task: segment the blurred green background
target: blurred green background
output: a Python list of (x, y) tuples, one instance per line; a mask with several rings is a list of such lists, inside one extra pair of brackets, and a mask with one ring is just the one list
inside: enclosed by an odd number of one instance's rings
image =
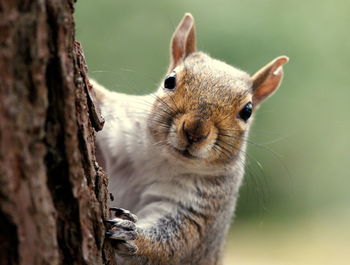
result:
[(238, 67), (252, 74), (272, 59), (280, 55), (288, 55), (291, 61), (285, 67), (285, 78), (278, 92), (261, 107), (257, 115), (250, 137), (248, 167), (238, 206), (236, 217), (227, 246), (224, 264), (350, 264), (350, 77), (350, 0), (320, 1), (313, 0), (305, 1), (252, 0), (238, 1), (220, 0), (214, 1), (190, 0), (164, 1), (159, 0), (137, 1), (107, 1), (79, 0), (76, 6), (77, 39), (82, 43), (88, 63), (90, 75), (108, 88), (129, 93), (148, 93), (156, 88), (168, 65), (170, 37), (185, 12), (191, 12), (196, 19), (198, 43), (198, 48), (221, 60)]

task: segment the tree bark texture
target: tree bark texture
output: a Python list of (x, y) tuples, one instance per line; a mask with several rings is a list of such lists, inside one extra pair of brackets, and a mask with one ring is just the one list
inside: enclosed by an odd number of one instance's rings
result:
[(107, 214), (107, 179), (99, 167), (95, 159), (95, 131), (100, 130), (104, 124), (93, 102), (93, 92), (88, 82), (84, 57), (79, 43), (74, 41), (74, 0), (0, 0), (0, 264), (19, 264), (23, 265), (60, 264), (114, 264), (113, 251), (108, 242), (104, 242), (105, 230), (103, 220)]

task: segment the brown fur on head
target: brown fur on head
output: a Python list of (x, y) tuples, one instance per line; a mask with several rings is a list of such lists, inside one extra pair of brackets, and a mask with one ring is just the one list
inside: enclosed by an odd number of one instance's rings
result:
[(192, 160), (192, 164), (201, 161), (208, 165), (222, 165), (234, 162), (244, 147), (244, 143), (252, 118), (245, 119), (248, 115), (242, 115), (242, 111), (246, 111), (252, 106), (252, 111), (267, 97), (277, 89), (283, 76), (282, 65), (288, 61), (288, 57), (279, 57), (263, 68), (252, 77), (246, 73), (218, 60), (213, 59), (202, 52), (196, 52), (194, 22), (192, 15), (186, 14), (174, 33), (171, 43), (171, 59), (168, 74), (158, 92), (152, 111), (150, 119), (150, 127), (151, 133), (156, 141), (164, 144), (170, 153), (182, 160)]

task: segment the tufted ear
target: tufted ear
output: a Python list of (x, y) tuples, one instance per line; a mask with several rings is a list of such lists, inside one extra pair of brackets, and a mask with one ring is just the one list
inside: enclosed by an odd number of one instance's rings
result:
[(253, 105), (259, 105), (263, 100), (271, 95), (276, 91), (280, 84), (282, 80), (283, 76), (283, 71), (282, 66), (290, 60), (287, 56), (280, 56), (275, 59), (262, 68), (255, 74), (252, 76), (253, 84)]
[(168, 72), (170, 72), (177, 66), (181, 63), (186, 56), (196, 51), (196, 47), (195, 28), (194, 24), (195, 24), (193, 16), (187, 12), (179, 24), (172, 37), (171, 44), (171, 55), (170, 64)]

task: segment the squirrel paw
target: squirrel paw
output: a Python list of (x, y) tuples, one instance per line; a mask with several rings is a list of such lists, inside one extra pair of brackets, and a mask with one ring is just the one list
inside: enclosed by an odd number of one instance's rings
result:
[(135, 223), (139, 220), (138, 219), (136, 215), (131, 213), (131, 212), (125, 209), (121, 208), (112, 207), (108, 209), (114, 212), (116, 218), (120, 218), (123, 219), (128, 220)]
[(111, 225), (110, 229), (106, 233), (106, 237), (107, 237), (113, 240), (117, 253), (121, 255), (132, 255), (136, 253), (138, 249), (136, 245), (132, 242), (137, 238), (137, 234), (135, 222), (137, 222), (137, 217), (129, 211), (121, 208), (110, 208), (110, 211), (113, 211), (115, 214), (115, 218), (110, 220), (106, 220), (105, 222)]

